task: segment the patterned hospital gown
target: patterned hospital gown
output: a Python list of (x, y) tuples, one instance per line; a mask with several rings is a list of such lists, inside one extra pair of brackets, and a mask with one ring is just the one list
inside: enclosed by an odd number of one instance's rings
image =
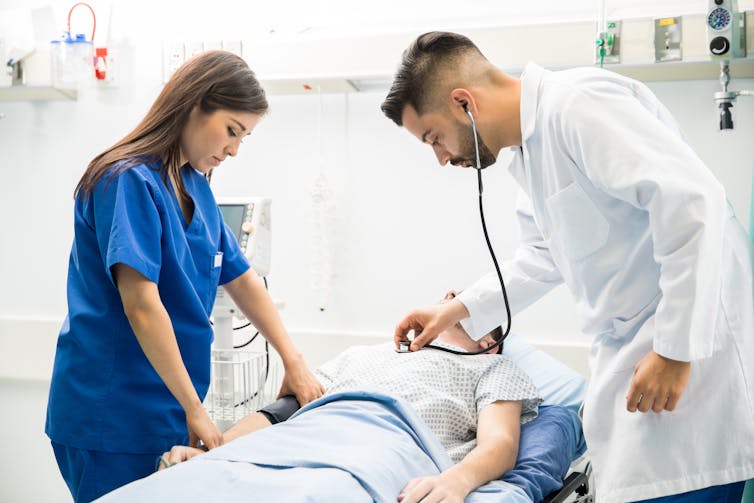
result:
[(362, 388), (366, 386), (376, 387), (398, 395), (409, 403), (437, 436), (454, 462), (458, 462), (476, 446), (476, 430), (478, 414), (481, 409), (497, 400), (523, 400), (521, 423), (535, 418), (541, 399), (531, 379), (506, 356), (496, 355), (463, 356), (430, 349), (409, 353), (397, 353), (391, 342), (378, 345), (352, 347), (318, 368), (315, 373), (326, 388), (326, 394)]

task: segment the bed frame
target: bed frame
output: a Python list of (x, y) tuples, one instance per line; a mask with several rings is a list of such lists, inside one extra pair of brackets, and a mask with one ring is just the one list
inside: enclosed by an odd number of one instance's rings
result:
[(550, 494), (544, 499), (542, 503), (565, 503), (566, 501), (576, 503), (593, 503), (594, 498), (590, 491), (590, 485), (589, 480), (591, 473), (591, 465), (587, 462), (582, 471), (573, 471), (566, 477), (560, 490)]

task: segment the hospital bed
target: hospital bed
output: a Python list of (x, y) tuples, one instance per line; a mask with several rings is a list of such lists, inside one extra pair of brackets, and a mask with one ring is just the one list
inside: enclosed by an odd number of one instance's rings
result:
[[(443, 471), (452, 463), (435, 436), (403, 401), (376, 389), (335, 393), (311, 403), (287, 421), (245, 436), (193, 459), (129, 484), (103, 497), (100, 502), (157, 501), (161, 500), (238, 502), (243, 501), (393, 501), (402, 487), (412, 478)], [(587, 387), (584, 378), (556, 360), (513, 336), (506, 341), (504, 352), (532, 376), (544, 399), (538, 419), (522, 425), (520, 450), (516, 468), (497, 481), (490, 482), (470, 495), (466, 502), (515, 502), (544, 501), (551, 503), (591, 501), (588, 463), (584, 461), (585, 446), (577, 413)], [(578, 470), (571, 470), (573, 460), (579, 460)]]
[[(578, 457), (573, 460), (560, 488), (550, 492), (544, 491), (540, 494), (529, 494), (532, 500), (541, 499), (543, 503), (591, 503), (594, 498), (591, 483), (591, 467), (580, 427), (580, 409), (586, 392), (587, 382), (582, 376), (569, 367), (542, 351), (526, 343), (522, 337), (513, 335), (506, 340), (503, 353), (509, 357), (531, 377), (544, 400), (542, 406), (554, 405), (566, 408), (570, 413), (579, 432), (575, 453)], [(515, 470), (520, 469), (522, 464), (521, 453)], [(553, 446), (554, 449), (562, 448), (565, 438), (561, 438), (559, 446)], [(547, 456), (546, 452), (536, 454), (540, 456)]]
[(583, 471), (574, 471), (569, 474), (565, 480), (561, 489), (547, 496), (542, 503), (592, 503), (595, 497), (590, 492), (590, 485), (589, 478), (591, 474), (591, 465), (587, 462)]

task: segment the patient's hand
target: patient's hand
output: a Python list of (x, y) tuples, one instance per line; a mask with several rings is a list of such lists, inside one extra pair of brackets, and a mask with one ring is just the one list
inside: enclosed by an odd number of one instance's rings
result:
[(459, 481), (454, 479), (449, 473), (445, 472), (439, 475), (415, 478), (409, 482), (399, 495), (397, 499), (402, 503), (413, 503), (423, 501), (441, 501), (451, 503), (463, 503), (469, 492), (464, 489), (464, 485)]
[(177, 445), (172, 447), (169, 452), (164, 452), (161, 458), (158, 470), (162, 470), (169, 467), (192, 458), (205, 452), (201, 449), (185, 446)]

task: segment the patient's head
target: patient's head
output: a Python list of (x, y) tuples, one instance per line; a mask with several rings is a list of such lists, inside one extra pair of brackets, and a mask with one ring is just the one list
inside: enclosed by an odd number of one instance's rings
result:
[[(459, 347), (465, 351), (472, 352), (485, 349), (491, 346), (502, 337), (502, 331), (501, 327), (497, 327), (478, 341), (472, 340), (460, 324), (460, 322), (441, 332), (436, 340)], [(449, 302), (457, 296), (457, 291), (451, 290), (445, 294), (445, 296), (439, 303)], [(489, 354), (497, 353), (498, 349), (495, 348), (489, 351)]]

